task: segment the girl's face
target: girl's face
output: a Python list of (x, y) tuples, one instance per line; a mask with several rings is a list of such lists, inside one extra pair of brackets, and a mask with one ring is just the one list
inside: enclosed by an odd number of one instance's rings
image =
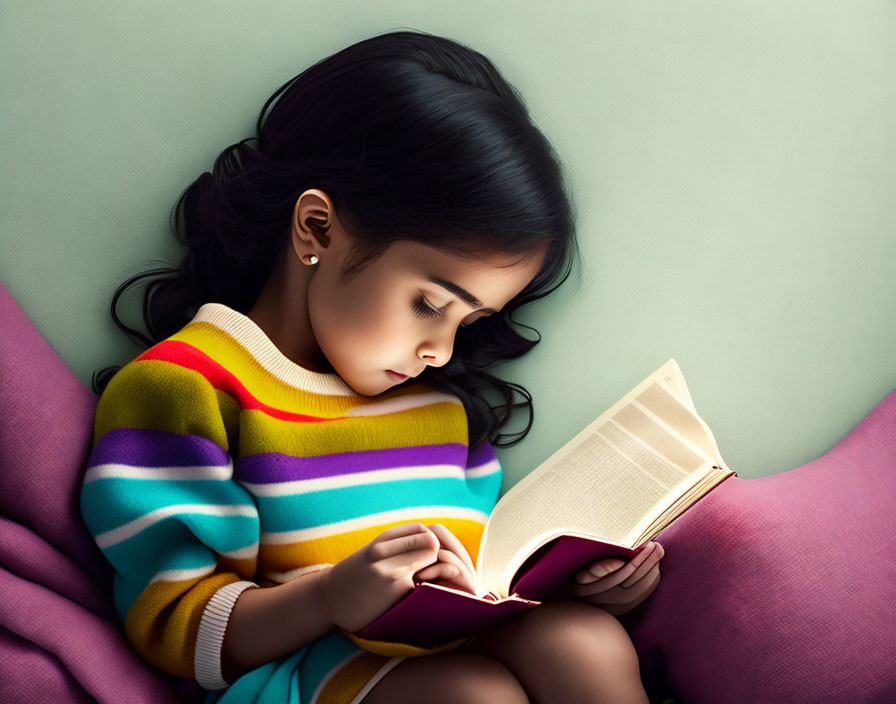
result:
[[(347, 384), (363, 395), (375, 395), (405, 381), (389, 371), (416, 378), (427, 366), (441, 367), (451, 359), (456, 333), (461, 323), (472, 324), (480, 318), (498, 311), (530, 282), (540, 267), (541, 259), (511, 268), (498, 268), (498, 264), (508, 264), (508, 257), (472, 262), (461, 260), (421, 243), (406, 240), (394, 243), (372, 264), (346, 283), (337, 283), (332, 275), (335, 266), (317, 270), (309, 285), (309, 317), (316, 342), (331, 365)], [(323, 262), (327, 252), (322, 252), (319, 265)]]
[[(451, 358), (456, 333), (461, 323), (471, 325), (484, 316), (498, 312), (534, 278), (540, 268), (547, 245), (521, 261), (521, 255), (493, 255), (468, 261), (415, 241), (403, 240), (393, 243), (374, 262), (344, 282), (337, 278), (352, 245), (333, 209), (324, 215), (319, 205), (329, 206), (329, 198), (310, 200), (308, 214), (329, 222), (330, 244), (325, 247), (302, 226), (302, 206), (315, 191), (307, 191), (297, 204), (287, 273), (295, 280), (287, 288), (297, 293), (288, 297), (292, 304), (276, 315), (292, 317), (286, 348), (303, 351), (306, 361), (293, 359), (307, 368), (336, 373), (360, 395), (375, 396), (406, 381), (391, 372), (416, 377), (428, 366), (443, 367)], [(310, 254), (317, 254), (319, 263), (309, 266), (301, 261)]]

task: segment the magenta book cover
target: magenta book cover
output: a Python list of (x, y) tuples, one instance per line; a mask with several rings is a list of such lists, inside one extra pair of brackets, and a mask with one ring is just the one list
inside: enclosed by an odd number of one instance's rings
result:
[(600, 560), (615, 557), (628, 560), (642, 549), (631, 550), (594, 539), (566, 535), (551, 541), (531, 555), (517, 572), (511, 584), (511, 596), (501, 600), (491, 593), (481, 598), (468, 593), (429, 583), (421, 583), (406, 597), (357, 634), (366, 639), (395, 642), (424, 647), (431, 647), (474, 635), (483, 629), (494, 626), (538, 605), (545, 601), (564, 598), (579, 571)]

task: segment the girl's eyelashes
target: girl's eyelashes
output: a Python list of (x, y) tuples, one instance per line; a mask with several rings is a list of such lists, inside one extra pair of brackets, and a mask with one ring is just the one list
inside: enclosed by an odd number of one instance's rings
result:
[[(413, 301), (414, 312), (419, 317), (438, 317), (442, 315), (441, 310), (433, 307), (426, 301), (425, 297), (421, 296)], [(465, 323), (460, 323), (460, 327), (467, 327)]]
[(437, 317), (442, 315), (441, 310), (431, 307), (423, 296), (421, 296), (414, 300), (413, 306), (415, 313), (418, 317)]

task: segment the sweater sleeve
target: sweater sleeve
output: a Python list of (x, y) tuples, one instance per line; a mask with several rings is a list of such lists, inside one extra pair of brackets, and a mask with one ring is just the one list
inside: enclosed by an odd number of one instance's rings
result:
[(110, 382), (97, 404), (92, 448), (80, 493), (80, 507), (86, 526), (113, 569), (113, 598), (127, 638), (146, 661), (165, 673), (184, 678), (195, 678), (206, 690), (228, 687), (221, 676), (220, 653), (228, 617), (241, 591), (257, 586), (256, 573), (260, 531), (258, 509), (250, 493), (234, 480), (230, 441), (235, 439), (238, 410), (230, 397), (217, 390), (201, 373), (161, 359), (138, 358), (123, 367)]

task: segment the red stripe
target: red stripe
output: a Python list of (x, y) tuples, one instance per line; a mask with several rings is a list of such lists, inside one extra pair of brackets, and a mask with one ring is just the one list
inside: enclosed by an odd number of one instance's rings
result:
[(234, 375), (199, 349), (185, 342), (173, 340), (166, 340), (154, 346), (137, 357), (135, 361), (150, 360), (159, 360), (173, 363), (201, 374), (217, 389), (236, 399), (243, 409), (253, 409), (262, 411), (272, 417), (284, 420), (300, 422), (324, 422), (341, 418), (323, 418), (304, 414), (288, 412), (263, 403), (253, 396)]

